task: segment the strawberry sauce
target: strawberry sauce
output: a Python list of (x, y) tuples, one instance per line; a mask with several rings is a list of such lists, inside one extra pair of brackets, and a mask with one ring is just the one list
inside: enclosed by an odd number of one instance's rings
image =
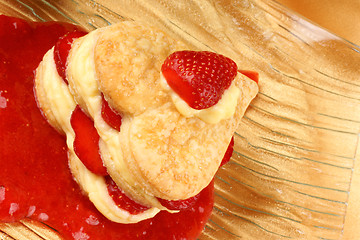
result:
[(163, 211), (151, 219), (135, 224), (117, 224), (106, 219), (81, 192), (77, 184), (73, 179), (68, 167), (67, 150), (64, 136), (60, 135), (48, 124), (38, 108), (34, 96), (33, 85), (34, 71), (44, 55), (57, 41), (59, 37), (78, 28), (70, 24), (50, 22), (46, 23), (35, 23), (0, 15), (0, 222), (7, 222), (16, 221), (26, 217), (40, 221), (57, 230), (66, 239), (86, 240), (91, 239), (150, 239), (195, 239), (199, 235), (212, 211), (213, 201), (213, 182), (201, 192), (195, 204), (188, 209), (175, 214), (171, 214)]

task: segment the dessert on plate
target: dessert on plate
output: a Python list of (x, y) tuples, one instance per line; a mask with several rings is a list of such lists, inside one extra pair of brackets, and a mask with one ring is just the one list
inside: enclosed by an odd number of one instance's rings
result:
[[(202, 51), (194, 51), (184, 43), (155, 28), (138, 23), (129, 21), (116, 24), (87, 33), (79, 29), (72, 29), (58, 39), (43, 57), (35, 72), (34, 89), (36, 102), (47, 122), (61, 135), (66, 137), (62, 150), (66, 155), (72, 179), (78, 184), (82, 197), (89, 200), (99, 213), (90, 222), (99, 224), (99, 218), (109, 221), (113, 228), (117, 225), (150, 229), (158, 217), (164, 219), (179, 216), (195, 209), (200, 204), (212, 199), (212, 180), (219, 167), (230, 158), (233, 144), (233, 135), (246, 109), (258, 91), (257, 76), (254, 72), (238, 70), (236, 63), (230, 59), (217, 53)], [(29, 211), (28, 218), (37, 215)], [(208, 215), (201, 220), (202, 227)], [(86, 229), (80, 227), (83, 234)]]

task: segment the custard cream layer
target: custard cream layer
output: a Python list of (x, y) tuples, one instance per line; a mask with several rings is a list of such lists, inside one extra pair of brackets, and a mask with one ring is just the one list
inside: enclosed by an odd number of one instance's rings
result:
[[(197, 117), (207, 123), (211, 124), (215, 124), (221, 121), (221, 120), (230, 118), (234, 115), (239, 98), (240, 94), (240, 90), (235, 84), (235, 78), (232, 82), (229, 88), (225, 90), (221, 98), (218, 103), (213, 106), (209, 108), (199, 110), (192, 108), (174, 91), (171, 88), (167, 83), (165, 78), (161, 73), (161, 81), (163, 88), (169, 91), (171, 96), (172, 101), (179, 112), (184, 116), (188, 118), (193, 117)], [(236, 78), (240, 78), (237, 74)]]

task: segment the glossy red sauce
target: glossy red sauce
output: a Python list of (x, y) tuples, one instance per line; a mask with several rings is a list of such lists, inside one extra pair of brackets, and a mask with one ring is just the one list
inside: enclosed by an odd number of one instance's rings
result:
[(0, 16), (0, 221), (7, 222), (15, 221), (27, 217), (43, 222), (55, 229), (66, 239), (84, 240), (91, 239), (195, 239), (199, 235), (211, 213), (213, 202), (213, 183), (203, 190), (195, 204), (190, 208), (174, 215), (163, 211), (151, 219), (135, 224), (119, 224), (109, 221), (98, 212), (86, 196), (82, 194), (77, 184), (73, 179), (68, 167), (67, 150), (64, 136), (58, 134), (46, 121), (37, 107), (33, 90), (33, 83), (34, 71), (44, 55), (65, 33), (75, 30), (74, 26), (62, 23), (28, 23), (22, 20), (4, 16)]

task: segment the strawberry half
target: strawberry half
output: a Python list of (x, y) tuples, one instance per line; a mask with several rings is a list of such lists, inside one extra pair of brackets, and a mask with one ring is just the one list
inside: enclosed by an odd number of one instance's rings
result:
[(120, 131), (121, 123), (122, 123), (122, 119), (121, 115), (116, 112), (110, 107), (108, 103), (105, 99), (103, 95), (102, 96), (102, 106), (101, 113), (102, 117), (107, 124), (113, 128), (118, 131)]
[(195, 204), (198, 200), (200, 196), (200, 193), (192, 197), (187, 199), (181, 200), (167, 200), (159, 198), (158, 199), (158, 200), (161, 204), (163, 206), (170, 210), (183, 210), (188, 209), (195, 205)]
[(92, 120), (83, 112), (78, 105), (73, 112), (70, 121), (73, 129), (75, 133), (75, 139), (73, 145), (75, 153), (85, 166), (92, 172), (98, 175), (104, 176), (108, 175), (107, 171), (103, 164), (100, 154), (99, 145), (99, 136)]
[(232, 81), (237, 74), (237, 66), (235, 62), (225, 56), (211, 52), (203, 51), (179, 51), (171, 54), (164, 62), (161, 69), (162, 73), (170, 87), (191, 107), (198, 110), (208, 108), (216, 104), (221, 98), (225, 90), (230, 86)]
[(233, 152), (234, 142), (234, 138), (233, 136), (229, 144), (225, 154), (224, 155), (224, 156), (220, 165), (220, 167), (224, 165), (229, 162)]
[(66, 77), (67, 58), (73, 42), (74, 40), (87, 34), (87, 32), (75, 30), (75, 31), (68, 33), (65, 35), (59, 38), (59, 39), (55, 45), (54, 50), (54, 59), (58, 73), (67, 84), (68, 84)]
[(112, 198), (115, 203), (118, 207), (127, 211), (131, 214), (138, 214), (143, 212), (149, 209), (149, 207), (145, 206), (142, 205), (134, 201), (127, 196), (123, 190), (119, 188), (116, 184), (111, 178), (112, 177), (107, 176), (105, 179), (107, 185), (107, 189), (109, 194)]
[(257, 83), (258, 85), (259, 79), (259, 73), (255, 72), (256, 71), (244, 70), (238, 70), (238, 72), (246, 76)]

